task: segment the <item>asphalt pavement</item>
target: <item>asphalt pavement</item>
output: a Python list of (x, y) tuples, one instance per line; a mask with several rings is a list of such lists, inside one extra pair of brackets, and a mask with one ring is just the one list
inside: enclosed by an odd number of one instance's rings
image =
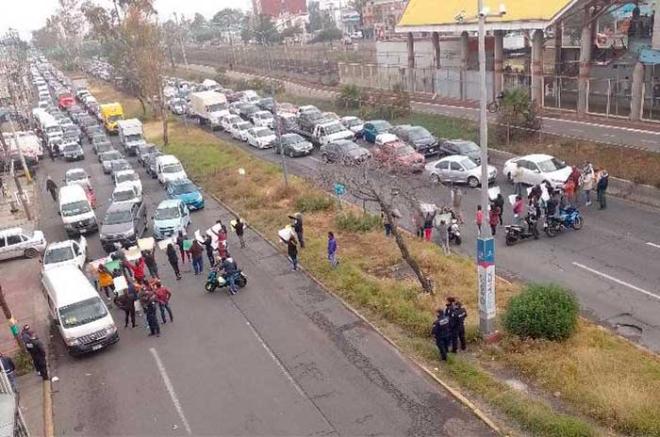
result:
[[(580, 207), (585, 219), (585, 226), (579, 231), (569, 230), (552, 239), (542, 234), (539, 240), (526, 240), (513, 247), (504, 246), (504, 229), (500, 227), (496, 240), (496, 260), (498, 272), (506, 277), (528, 281), (558, 283), (574, 291), (585, 314), (594, 320), (655, 351), (660, 352), (660, 271), (655, 261), (660, 255), (660, 210), (610, 196), (607, 210), (599, 210), (595, 201), (590, 207)], [(452, 249), (475, 258), (477, 231), (474, 218), (481, 188), (462, 187), (464, 194), (462, 207), (465, 223), (462, 229), (465, 243)], [(310, 178), (315, 177), (323, 164), (318, 153), (306, 157), (286, 159), (289, 172)], [(259, 150), (234, 140), (224, 132), (216, 132), (217, 136), (242, 148), (266, 160), (279, 163), (282, 159), (271, 149)], [(440, 206), (451, 206), (449, 188), (436, 186), (425, 200)], [(501, 173), (503, 162), (490, 162), (498, 168), (497, 184), (506, 199), (513, 191), (513, 187)], [(420, 179), (416, 185), (431, 184), (426, 174), (405, 176)], [(504, 225), (512, 222), (512, 211), (505, 206)], [(404, 220), (403, 225), (412, 230), (411, 220)], [(391, 178), (382, 183), (393, 183)]]
[[(660, 152), (660, 131), (658, 130), (613, 125), (596, 122), (548, 117), (542, 117), (542, 132), (563, 137), (589, 141), (606, 144), (627, 146), (654, 152)], [(414, 111), (423, 112), (451, 117), (468, 119), (474, 121), (479, 121), (479, 110), (475, 108), (457, 106), (434, 103), (412, 102), (411, 106)], [(497, 114), (487, 114), (490, 122), (496, 122)]]
[[(249, 229), (246, 249), (239, 249), (235, 236), (230, 236), (230, 251), (249, 278), (248, 286), (234, 297), (220, 290), (210, 294), (203, 290), (205, 275), (194, 276), (188, 263), (181, 281), (176, 281), (162, 251), (156, 254), (163, 283), (171, 289), (174, 321), (163, 326), (160, 338), (148, 337), (143, 319), (137, 328), (123, 328), (123, 312), (111, 309), (120, 331), (121, 341), (106, 350), (79, 358), (69, 357), (59, 336), (52, 337), (52, 371), (61, 379), (54, 387), (55, 428), (58, 435), (454, 435), (491, 435), (490, 429), (395, 350), (386, 341), (301, 272), (291, 272), (286, 258)], [(76, 163), (43, 161), (40, 178), (50, 174), (60, 185), (66, 168), (84, 167), (90, 175), (97, 194), (96, 216), (102, 220), (112, 191), (111, 178), (103, 173), (89, 145), (85, 144), (86, 160)], [(67, 239), (54, 203), (42, 190), (43, 213), (40, 226), (50, 242)], [(226, 222), (233, 217), (207, 195), (205, 210), (193, 212), (191, 231), (208, 229), (219, 218)], [(145, 200), (150, 214), (165, 196), (163, 188), (140, 168)], [(97, 234), (88, 236), (90, 260), (104, 255)]]

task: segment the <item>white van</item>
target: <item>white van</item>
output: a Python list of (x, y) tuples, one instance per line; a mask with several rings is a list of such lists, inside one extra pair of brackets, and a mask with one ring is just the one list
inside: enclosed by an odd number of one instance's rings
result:
[(98, 225), (96, 217), (85, 190), (82, 186), (75, 184), (60, 187), (58, 196), (59, 202), (59, 215), (61, 215), (65, 229), (69, 238), (83, 234), (93, 232), (98, 230)]
[(187, 178), (187, 175), (180, 162), (174, 155), (163, 155), (156, 158), (156, 172), (159, 183), (164, 184), (170, 181)]
[(42, 277), (42, 285), (48, 304), (50, 318), (57, 326), (70, 354), (77, 355), (99, 350), (117, 342), (119, 337), (115, 323), (107, 307), (95, 289), (80, 269), (72, 264), (44, 271)]

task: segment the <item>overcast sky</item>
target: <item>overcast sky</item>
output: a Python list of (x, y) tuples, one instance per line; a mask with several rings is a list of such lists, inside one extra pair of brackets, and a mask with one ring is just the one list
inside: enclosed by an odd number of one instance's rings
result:
[[(57, 8), (58, 0), (0, 0), (2, 4), (2, 11), (0, 15), (0, 33), (4, 33), (7, 29), (11, 27), (19, 30), (23, 36), (29, 35), (30, 31), (42, 27), (47, 17), (51, 15)], [(252, 7), (250, 0), (155, 0), (156, 9), (161, 17), (170, 17), (173, 12), (182, 13), (190, 17), (197, 11), (209, 18), (214, 15), (217, 11), (226, 7), (239, 8), (246, 10)], [(111, 0), (95, 0), (100, 4), (111, 4)]]

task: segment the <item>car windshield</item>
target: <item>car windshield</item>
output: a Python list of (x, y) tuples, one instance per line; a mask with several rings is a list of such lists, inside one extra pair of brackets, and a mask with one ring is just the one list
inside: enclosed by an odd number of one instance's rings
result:
[(475, 162), (468, 158), (466, 158), (459, 162), (466, 170), (471, 170), (477, 167), (477, 165)]
[(151, 145), (152, 146), (141, 147), (140, 150), (140, 154), (142, 155), (146, 155), (151, 153), (155, 151), (156, 150), (155, 146)]
[(190, 193), (198, 191), (196, 186), (190, 182), (174, 184), (172, 184), (172, 192), (175, 194), (181, 194)]
[(121, 154), (119, 152), (115, 151), (111, 151), (111, 152), (104, 153), (102, 156), (102, 161), (110, 161), (117, 160), (121, 158)]
[(409, 138), (413, 141), (418, 140), (429, 138), (431, 137), (431, 135), (428, 130), (420, 126), (418, 127), (409, 128), (408, 133)]
[(297, 135), (286, 135), (281, 138), (281, 144), (284, 145), (289, 145), (298, 143), (303, 141), (305, 140), (301, 137)]
[(113, 202), (114, 201), (128, 201), (133, 199), (136, 198), (136, 193), (132, 190), (123, 190), (119, 191), (114, 191), (112, 195)]
[(108, 121), (111, 122), (115, 122), (123, 119), (123, 116), (121, 115), (112, 115), (108, 117)]
[(373, 127), (379, 132), (382, 132), (391, 129), (392, 127), (389, 122), (382, 120), (384, 121), (378, 121), (372, 122)]
[(537, 164), (541, 171), (545, 173), (557, 171), (562, 169), (566, 167), (565, 163), (555, 158), (552, 158), (547, 160), (538, 162)]
[(43, 262), (45, 264), (61, 263), (70, 260), (74, 258), (74, 254), (72, 249), (69, 245), (64, 247), (60, 247), (47, 250), (44, 255)]
[(412, 147), (408, 146), (406, 146), (396, 147), (395, 152), (396, 156), (402, 156), (411, 155), (409, 154), (415, 153), (415, 151)]
[(135, 181), (139, 180), (139, 177), (137, 173), (133, 172), (129, 172), (129, 173), (118, 174), (116, 178), (116, 182), (117, 184), (128, 181)]
[(162, 172), (165, 173), (177, 173), (182, 171), (182, 168), (180, 163), (171, 163), (173, 164), (168, 164), (163, 166), (162, 168)]
[(113, 172), (130, 169), (131, 168), (130, 164), (126, 161), (122, 159), (123, 160), (118, 160), (113, 162), (112, 164), (112, 168)]
[(255, 115), (257, 116), (257, 117), (263, 120), (264, 119), (273, 119), (272, 114), (268, 113), (260, 113)]
[(362, 124), (361, 120), (357, 119), (347, 119), (349, 120), (345, 120), (344, 123), (347, 127), (353, 127)]
[(349, 152), (353, 150), (356, 150), (360, 148), (361, 147), (352, 142), (345, 142), (347, 143), (343, 143), (341, 146), (344, 151), (345, 152)]
[(255, 131), (255, 136), (258, 137), (267, 137), (273, 135), (273, 134), (270, 130), (266, 129), (261, 129), (263, 130), (259, 130)]
[(456, 146), (459, 150), (461, 154), (468, 154), (472, 153), (479, 152), (480, 148), (475, 143), (470, 141), (465, 141), (467, 142), (459, 142), (455, 143)]
[(130, 210), (116, 210), (114, 211), (108, 211), (105, 218), (104, 222), (111, 225), (116, 224), (128, 223), (132, 221)]
[(64, 145), (63, 150), (65, 152), (74, 152), (79, 150), (79, 146), (76, 144), (75, 144)]
[(177, 207), (167, 207), (163, 208), (160, 208), (155, 211), (155, 220), (166, 220), (178, 218), (180, 217), (179, 208)]
[(326, 134), (333, 134), (341, 132), (345, 130), (345, 128), (339, 123), (334, 123), (332, 124), (324, 127)]
[(252, 125), (250, 123), (246, 122), (243, 122), (236, 125), (237, 129), (237, 130), (241, 131), (249, 129)]
[(66, 176), (67, 180), (72, 181), (82, 180), (87, 178), (86, 172), (82, 171), (78, 171), (80, 172), (70, 172), (66, 174)]
[(61, 208), (61, 212), (62, 216), (67, 217), (73, 216), (90, 212), (91, 210), (88, 200), (81, 200), (79, 201), (63, 204)]
[(125, 136), (126, 143), (127, 142), (135, 142), (140, 141), (143, 139), (141, 134), (132, 134), (134, 135), (129, 135)]
[(107, 315), (107, 309), (100, 298), (96, 296), (73, 304), (62, 307), (59, 309), (59, 313), (62, 326), (66, 328), (70, 328), (83, 325), (95, 321), (104, 317)]

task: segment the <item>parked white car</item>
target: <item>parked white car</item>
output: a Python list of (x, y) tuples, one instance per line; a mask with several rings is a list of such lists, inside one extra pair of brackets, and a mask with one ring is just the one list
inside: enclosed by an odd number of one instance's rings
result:
[(273, 128), (274, 121), (273, 114), (268, 111), (259, 111), (255, 113), (251, 117), (253, 124), (254, 122), (255, 127), (264, 127)]
[(363, 130), (364, 121), (356, 116), (345, 116), (340, 119), (340, 121), (345, 127), (351, 131), (356, 134)]
[(73, 168), (65, 171), (64, 181), (66, 185), (78, 184), (78, 185), (90, 187), (91, 185), (90, 179), (86, 171), (82, 168)]
[(232, 125), (232, 124), (239, 123), (243, 121), (241, 117), (237, 115), (233, 114), (227, 114), (222, 116), (220, 120), (220, 124), (223, 130), (229, 132)]
[(243, 141), (247, 141), (246, 135), (248, 130), (254, 126), (251, 123), (246, 121), (240, 121), (242, 122), (233, 123), (230, 128), (229, 131), (232, 137), (235, 139)]
[(274, 132), (270, 129), (266, 127), (255, 127), (248, 130), (246, 134), (247, 142), (252, 146), (261, 149), (269, 148), (272, 147), (272, 143), (276, 140), (276, 136)]
[(141, 195), (142, 191), (142, 186), (141, 181), (138, 174), (135, 170), (122, 170), (115, 173), (114, 178), (115, 187), (125, 184), (134, 186), (137, 190), (138, 195)]
[(82, 270), (87, 258), (87, 242), (85, 237), (81, 236), (79, 241), (69, 240), (49, 244), (46, 248), (42, 259), (43, 271), (67, 265), (74, 265)]
[[(441, 182), (460, 183), (468, 184), (470, 187), (475, 188), (481, 185), (481, 166), (477, 164), (467, 156), (459, 155), (452, 155), (430, 163), (426, 164), (425, 169), (433, 181), (437, 183)], [(488, 165), (488, 183), (494, 182), (497, 175), (497, 171), (495, 167)]]
[(142, 196), (134, 185), (130, 183), (121, 183), (117, 185), (113, 191), (111, 199), (112, 203), (142, 203)]
[(533, 154), (524, 156), (513, 158), (505, 162), (503, 171), (509, 181), (513, 182), (518, 167), (522, 169), (521, 182), (528, 185), (535, 185), (543, 183), (547, 181), (555, 188), (562, 187), (572, 172), (572, 168), (562, 161), (552, 156), (544, 154)]
[(0, 260), (5, 260), (20, 257), (33, 258), (39, 255), (46, 247), (47, 243), (42, 231), (28, 232), (19, 227), (15, 227), (0, 231)]

